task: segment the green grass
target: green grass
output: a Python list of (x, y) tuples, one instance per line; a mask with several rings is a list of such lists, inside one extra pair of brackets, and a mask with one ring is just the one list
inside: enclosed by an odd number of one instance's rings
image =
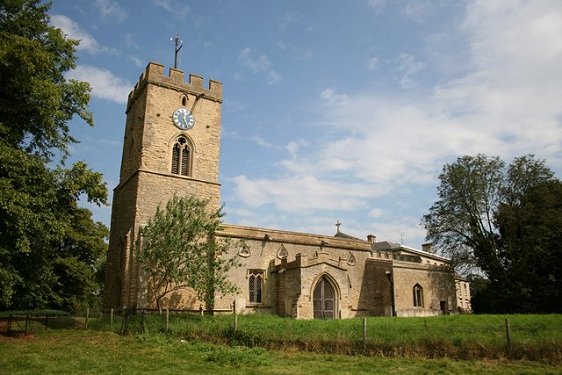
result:
[[(366, 347), (363, 343), (362, 331), (363, 319), (331, 320), (297, 320), (262, 314), (238, 317), (237, 331), (233, 329), (234, 316), (201, 317), (197, 315), (171, 314), (168, 334), (172, 337), (223, 344), (281, 350), (301, 350), (318, 353), (357, 354), (388, 356), (466, 359), (499, 359), (506, 358), (550, 361), (554, 363), (562, 363), (562, 315), (456, 315), (425, 318), (367, 318), (368, 334)], [(165, 315), (147, 314), (144, 319), (145, 334), (165, 332)], [(142, 332), (141, 316), (131, 317), (126, 332), (133, 333)], [(505, 324), (506, 317), (510, 321), (512, 340), (512, 352), (507, 351)], [(101, 329), (109, 329), (108, 322), (106, 318), (89, 325)], [(117, 332), (124, 326), (116, 317), (112, 329)]]
[[(496, 360), (509, 359), (543, 361), (555, 364), (562, 363), (562, 315), (456, 315), (425, 318), (404, 318), (372, 317), (367, 319), (368, 330), (367, 341), (363, 342), (362, 331), (363, 319), (331, 320), (298, 320), (265, 314), (238, 316), (237, 330), (233, 329), (234, 316), (230, 315), (201, 317), (195, 314), (171, 313), (167, 332), (165, 326), (165, 314), (132, 315), (125, 326), (122, 316), (114, 315), (112, 326), (108, 315), (102, 316), (98, 313), (89, 314), (88, 329), (113, 332), (136, 336), (148, 341), (159, 339), (196, 341), (233, 346), (286, 351), (303, 351), (320, 354), (364, 355), (382, 357), (475, 360), (485, 359)], [(85, 317), (58, 316), (49, 319), (49, 329), (62, 328), (85, 328)], [(32, 332), (45, 333), (45, 319), (37, 315), (28, 321)], [(512, 340), (512, 351), (507, 350), (505, 323), (506, 318), (510, 321)]]
[(121, 336), (110, 332), (97, 332), (85, 330), (60, 330), (43, 332), (33, 335), (14, 338), (0, 335), (0, 374), (68, 374), (72, 373), (89, 374), (137, 374), (141, 373), (162, 374), (178, 373), (193, 374), (213, 373), (248, 374), (392, 374), (400, 373), (423, 374), (562, 374), (562, 367), (540, 362), (502, 360), (462, 361), (447, 359), (397, 358), (316, 354), (291, 350), (282, 352), (235, 346), (228, 346), (189, 341), (168, 335), (158, 334)]

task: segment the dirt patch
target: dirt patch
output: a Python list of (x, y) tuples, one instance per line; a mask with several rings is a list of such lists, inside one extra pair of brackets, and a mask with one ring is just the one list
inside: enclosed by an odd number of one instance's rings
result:
[(35, 340), (36, 336), (32, 333), (27, 333), (15, 332), (9, 333), (4, 332), (0, 333), (0, 342), (5, 342), (10, 343), (8, 342), (23, 341), (28, 341)]

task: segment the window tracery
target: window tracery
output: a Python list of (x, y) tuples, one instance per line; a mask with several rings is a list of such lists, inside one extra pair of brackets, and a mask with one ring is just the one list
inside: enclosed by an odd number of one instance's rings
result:
[(171, 173), (180, 175), (185, 176), (191, 175), (190, 156), (191, 151), (188, 143), (186, 137), (180, 136), (177, 140), (173, 147), (172, 154)]
[(249, 303), (263, 303), (262, 297), (264, 277), (264, 270), (253, 270), (249, 272), (248, 282), (249, 294)]

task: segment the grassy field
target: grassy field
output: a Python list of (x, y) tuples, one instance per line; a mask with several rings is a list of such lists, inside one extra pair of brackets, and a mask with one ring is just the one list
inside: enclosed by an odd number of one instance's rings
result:
[[(549, 361), (555, 363), (562, 363), (562, 315), (456, 315), (427, 318), (367, 318), (367, 341), (363, 342), (363, 319), (329, 320), (296, 320), (267, 315), (238, 316), (236, 332), (233, 328), (234, 316), (201, 317), (197, 315), (171, 315), (167, 333), (172, 337), (188, 340), (289, 351), (294, 350), (322, 353), (355, 355), (359, 354), (383, 357), (408, 357), (467, 359), (517, 359)], [(127, 331), (134, 333), (144, 332), (150, 334), (166, 331), (165, 315), (151, 314), (144, 317), (134, 316), (128, 321)], [(513, 348), (508, 352), (507, 347), (505, 318), (509, 319)], [(91, 322), (90, 328), (111, 330), (106, 319)], [(125, 327), (122, 322), (115, 320), (112, 329), (116, 332)]]
[(121, 336), (114, 333), (83, 330), (57, 330), (16, 337), (0, 336), (0, 374), (137, 374), (141, 373), (162, 374), (178, 373), (193, 374), (215, 373), (248, 374), (392, 374), (400, 373), (415, 374), (562, 374), (562, 366), (540, 362), (501, 360), (468, 361), (445, 359), (399, 358), (370, 357), (361, 355), (350, 356), (330, 354), (319, 354), (296, 351), (270, 351), (260, 348), (225, 346), (190, 341), (169, 335), (160, 334)]

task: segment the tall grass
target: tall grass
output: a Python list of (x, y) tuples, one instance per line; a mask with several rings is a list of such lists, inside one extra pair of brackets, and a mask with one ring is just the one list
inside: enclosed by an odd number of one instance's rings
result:
[[(170, 314), (169, 325), (166, 331), (165, 314), (138, 315), (129, 318), (126, 327), (121, 317), (114, 319), (112, 330), (120, 333), (165, 334), (191, 341), (195, 340), (251, 347), (286, 350), (301, 350), (318, 353), (359, 354), (386, 356), (469, 359), (500, 359), (507, 358), (516, 359), (545, 360), (562, 363), (562, 315), (457, 315), (421, 318), (403, 318), (371, 317), (367, 318), (368, 335), (365, 343), (363, 336), (363, 319), (329, 320), (298, 320), (263, 314), (237, 316), (237, 330), (234, 329), (234, 316), (202, 316), (189, 314)], [(507, 350), (505, 319), (509, 319), (513, 344), (511, 350)], [(91, 328), (109, 330), (108, 318), (92, 322)]]

